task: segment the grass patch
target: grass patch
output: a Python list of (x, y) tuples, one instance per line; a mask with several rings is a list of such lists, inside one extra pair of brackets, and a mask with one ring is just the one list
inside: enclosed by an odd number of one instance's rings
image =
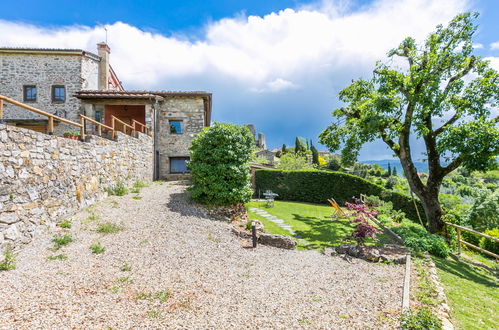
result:
[(136, 200), (141, 200), (142, 198), (143, 197), (137, 195), (132, 197), (132, 198)]
[(147, 312), (147, 316), (150, 318), (162, 318), (163, 316), (163, 312), (160, 310), (150, 310)]
[(125, 227), (118, 225), (114, 224), (110, 222), (100, 224), (97, 228), (96, 231), (103, 234), (111, 234), (119, 232), (125, 229), (123, 228)]
[(4, 258), (0, 263), (0, 271), (4, 271), (13, 270), (16, 268), (16, 258), (14, 252), (9, 248), (4, 251)]
[(95, 243), (90, 246), (90, 250), (95, 254), (103, 254), (101, 253), (105, 252), (106, 248), (99, 243)]
[(72, 224), (71, 220), (65, 220), (59, 223), (59, 227), (67, 229), (71, 228)]
[(126, 263), (120, 268), (120, 270), (125, 272), (126, 271), (131, 271), (132, 267)]
[(144, 188), (149, 186), (149, 184), (147, 183), (145, 183), (141, 181), (136, 181), (133, 186), (134, 188), (139, 189)]
[(52, 250), (55, 251), (59, 250), (60, 248), (69, 244), (73, 241), (71, 236), (70, 234), (67, 234), (63, 235), (54, 235), (52, 241), (55, 244)]
[(171, 295), (170, 291), (158, 291), (154, 293), (141, 293), (137, 295), (136, 300), (153, 300), (155, 299), (162, 303), (166, 302), (171, 296)]
[(433, 258), (436, 265), (439, 278), (442, 283), (452, 311), (451, 314), (455, 327), (462, 329), (483, 329), (487, 328), (494, 329), (499, 323), (499, 315), (498, 311), (499, 301), (499, 283), (497, 277), (497, 268), (491, 268), (485, 267), (465, 259), (452, 256), (446, 259)]
[[(254, 207), (265, 211), (268, 213), (281, 219), (295, 231), (297, 236), (306, 241), (308, 244), (300, 243), (296, 246), (300, 249), (308, 248), (321, 249), (325, 247), (334, 247), (341, 244), (354, 242), (350, 237), (355, 228), (356, 224), (349, 222), (349, 219), (340, 219), (333, 221), (331, 219), (333, 208), (329, 206), (308, 203), (304, 203), (281, 201), (275, 201), (274, 207), (267, 208), (264, 202), (259, 202), (253, 201), (246, 204), (248, 214), (250, 219), (257, 219), (263, 222), (265, 232), (275, 234), (292, 236), (290, 232), (280, 227), (276, 224), (265, 218), (249, 210), (249, 208)], [(387, 234), (381, 233), (376, 237), (380, 240), (378, 242), (371, 239), (366, 240), (367, 245), (392, 242)]]
[(46, 259), (53, 261), (54, 260), (63, 260), (67, 259), (67, 256), (63, 254), (57, 254), (59, 255), (50, 256)]
[(87, 219), (87, 221), (94, 221), (99, 219), (99, 216), (95, 215), (96, 214), (91, 214)]
[(126, 276), (121, 278), (120, 278), (115, 281), (117, 283), (122, 285), (131, 283), (134, 281), (129, 277), (131, 276)]
[(128, 193), (128, 189), (125, 186), (123, 182), (118, 182), (115, 186), (106, 188), (105, 191), (109, 194), (107, 195), (123, 196), (127, 194)]

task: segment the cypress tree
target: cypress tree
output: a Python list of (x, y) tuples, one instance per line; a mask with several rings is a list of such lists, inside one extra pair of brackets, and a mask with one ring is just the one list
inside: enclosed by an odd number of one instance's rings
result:
[(282, 153), (283, 154), (287, 152), (287, 148), (285, 144), (282, 145), (282, 151), (281, 149)]
[(391, 166), (389, 162), (388, 165), (388, 170), (387, 168), (388, 173), (388, 177), (392, 175), (391, 172)]
[(394, 176), (398, 176), (397, 171), (397, 169), (395, 165), (392, 171), (392, 175)]
[(312, 163), (318, 165), (319, 165), (319, 157), (318, 150), (313, 146), (311, 146), (312, 156)]

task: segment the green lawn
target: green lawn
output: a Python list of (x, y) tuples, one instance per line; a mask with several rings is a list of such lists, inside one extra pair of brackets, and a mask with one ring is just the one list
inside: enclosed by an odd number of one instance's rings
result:
[(448, 299), (454, 326), (459, 329), (496, 329), (499, 322), (499, 284), (497, 276), (498, 268), (482, 267), (478, 264), (462, 258), (452, 256), (444, 260), (440, 258), (434, 258), (439, 277), (444, 286), (445, 292)]
[[(348, 222), (348, 219), (331, 220), (331, 216), (333, 208), (330, 206), (306, 203), (279, 201), (275, 201), (274, 207), (267, 208), (264, 202), (257, 202), (253, 201), (246, 204), (246, 208), (255, 207), (263, 210), (283, 220), (293, 228), (297, 235), (307, 242), (307, 244), (301, 243), (297, 244), (299, 249), (322, 249), (325, 247), (331, 247), (346, 243), (351, 243), (352, 241), (348, 239), (354, 229), (356, 224)], [(281, 228), (272, 222), (248, 210), (250, 219), (258, 219), (264, 224), (265, 232), (276, 234), (292, 236), (289, 232)], [(389, 239), (384, 233), (377, 236), (381, 243), (389, 241)], [(373, 240), (366, 243), (373, 244)]]

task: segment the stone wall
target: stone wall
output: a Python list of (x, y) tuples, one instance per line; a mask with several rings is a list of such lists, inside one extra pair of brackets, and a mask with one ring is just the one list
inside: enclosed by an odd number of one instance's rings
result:
[[(181, 175), (170, 174), (170, 170), (169, 157), (189, 157), (189, 148), (193, 138), (204, 128), (204, 101), (202, 97), (192, 96), (164, 96), (165, 101), (161, 102), (158, 115), (158, 128), (159, 134), (158, 138), (159, 152), (159, 170), (161, 179), (178, 179), (184, 177)], [(174, 134), (170, 133), (169, 120), (182, 120), (183, 134)]]
[(16, 244), (29, 242), (35, 233), (41, 229), (41, 224), (52, 224), (63, 219), (67, 215), (106, 197), (105, 189), (114, 186), (120, 181), (129, 186), (137, 181), (151, 181), (153, 174), (153, 145), (151, 137), (141, 133), (137, 139), (119, 132), (116, 142), (91, 135), (86, 143), (44, 134), (16, 127), (0, 125), (0, 247), (10, 242)]

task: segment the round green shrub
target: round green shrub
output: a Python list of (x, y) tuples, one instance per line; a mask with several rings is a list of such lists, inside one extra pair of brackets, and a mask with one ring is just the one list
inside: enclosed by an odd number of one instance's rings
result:
[(426, 251), (433, 255), (440, 257), (445, 258), (450, 254), (450, 249), (444, 238), (438, 235), (429, 233), (427, 230), (420, 225), (409, 221), (404, 221), (398, 226), (393, 226), (391, 229), (403, 239), (406, 246), (413, 252), (424, 252)]
[(190, 149), (191, 153), (189, 165), (193, 185), (189, 188), (191, 199), (210, 205), (230, 205), (242, 202), (248, 202), (252, 196), (250, 166), (249, 164), (254, 147), (253, 137), (246, 126), (218, 123), (206, 128), (194, 138)]
[[(499, 242), (494, 241), (490, 239), (483, 237), (480, 240), (479, 246), (483, 249), (487, 250), (496, 254), (499, 254)], [(489, 229), (484, 232), (484, 234), (494, 237), (499, 239), (499, 228), (495, 228), (493, 229)]]
[(401, 329), (406, 330), (434, 329), (442, 329), (442, 323), (440, 319), (436, 316), (427, 308), (421, 308), (419, 309), (409, 309), (403, 313), (400, 319), (401, 325)]

